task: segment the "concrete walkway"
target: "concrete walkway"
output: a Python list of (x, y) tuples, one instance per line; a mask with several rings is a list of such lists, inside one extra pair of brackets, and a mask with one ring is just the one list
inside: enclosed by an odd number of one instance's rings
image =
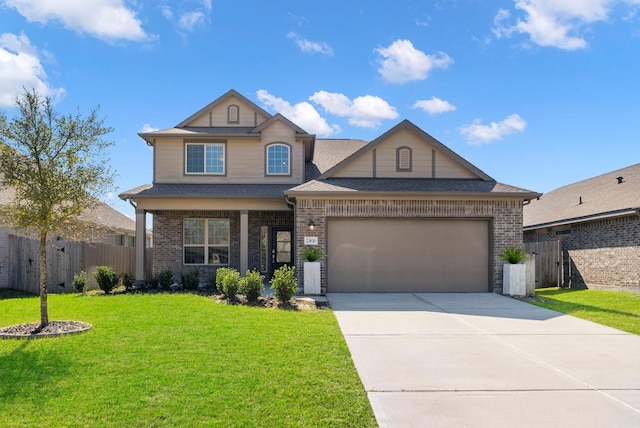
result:
[(381, 427), (519, 427), (640, 427), (640, 337), (494, 294), (335, 293), (327, 295), (352, 354), (355, 365)]

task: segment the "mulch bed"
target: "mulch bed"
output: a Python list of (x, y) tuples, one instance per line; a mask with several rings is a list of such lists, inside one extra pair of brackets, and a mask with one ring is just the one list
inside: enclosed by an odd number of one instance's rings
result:
[(0, 328), (0, 339), (31, 339), (53, 337), (64, 335), (81, 333), (87, 331), (92, 327), (91, 324), (79, 321), (50, 321), (46, 327), (40, 329), (40, 323), (30, 323)]

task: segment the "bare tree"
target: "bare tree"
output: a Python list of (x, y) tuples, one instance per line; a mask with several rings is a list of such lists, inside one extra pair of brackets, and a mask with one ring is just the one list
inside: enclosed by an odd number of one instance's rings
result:
[(102, 138), (114, 129), (104, 126), (104, 120), (98, 117), (99, 107), (94, 108), (86, 118), (79, 113), (62, 115), (55, 111), (50, 98), (41, 96), (34, 90), (25, 89), (15, 99), (16, 114), (9, 121), (5, 113), (0, 113), (0, 185), (11, 188), (15, 193), (13, 200), (2, 212), (3, 221), (16, 229), (28, 231), (37, 235), (40, 243), (40, 329), (48, 325), (46, 248), (48, 240), (53, 234), (70, 236), (77, 226), (80, 215), (86, 210), (91, 210), (98, 202), (97, 198), (107, 192), (113, 184), (114, 174), (110, 169), (106, 149), (114, 144)]

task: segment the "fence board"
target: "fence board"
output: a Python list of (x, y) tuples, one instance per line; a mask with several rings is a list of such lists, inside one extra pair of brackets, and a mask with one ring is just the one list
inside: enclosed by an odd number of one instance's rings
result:
[(561, 241), (557, 240), (542, 242), (534, 242), (525, 244), (525, 251), (530, 254), (536, 253), (535, 263), (536, 281), (536, 288), (551, 287), (557, 287), (561, 286), (562, 270), (562, 262)]
[[(75, 291), (72, 284), (74, 275), (82, 270), (87, 273), (88, 289), (98, 289), (97, 284), (93, 275), (97, 266), (104, 265), (112, 267), (117, 273), (135, 273), (135, 248), (98, 243), (93, 243), (66, 241), (56, 241), (47, 248), (47, 286), (50, 293)], [(39, 293), (39, 240), (9, 235), (9, 284), (11, 288), (35, 293)]]

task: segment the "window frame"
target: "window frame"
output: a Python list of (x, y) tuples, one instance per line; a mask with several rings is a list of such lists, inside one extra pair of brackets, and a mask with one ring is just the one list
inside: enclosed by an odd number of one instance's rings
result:
[[(412, 172), (412, 149), (407, 146), (401, 146), (396, 149), (396, 172)], [(408, 155), (408, 165), (405, 167), (402, 166), (401, 159), (401, 155), (403, 151), (406, 151)]]
[[(200, 176), (204, 175), (209, 176), (226, 176), (227, 153), (226, 146), (226, 141), (219, 141), (215, 142), (184, 142), (184, 174), (189, 175)], [(222, 147), (222, 172), (206, 172), (207, 162), (207, 146)], [(191, 146), (203, 146), (204, 153), (203, 160), (203, 171), (201, 172), (188, 170), (189, 166), (189, 156), (188, 147)]]
[[(279, 176), (283, 177), (292, 176), (292, 168), (291, 164), (292, 154), (292, 148), (289, 144), (281, 142), (275, 142), (269, 144), (265, 146), (265, 176)], [(269, 172), (269, 162), (270, 158), (269, 149), (276, 147), (285, 147), (287, 150), (287, 173)]]
[[(183, 249), (182, 254), (182, 264), (188, 266), (200, 266), (204, 265), (215, 266), (230, 266), (231, 228), (231, 223), (229, 218), (183, 218), (183, 241), (182, 245)], [(209, 242), (210, 234), (209, 229), (210, 221), (222, 221), (226, 222), (227, 245), (222, 245)], [(185, 242), (187, 225), (188, 221), (200, 221), (204, 222), (203, 234), (204, 232), (203, 243), (188, 244)], [(186, 248), (203, 248), (203, 263), (187, 263), (186, 256)], [(227, 263), (214, 263), (209, 261), (209, 253), (212, 248), (226, 249), (227, 259)]]

